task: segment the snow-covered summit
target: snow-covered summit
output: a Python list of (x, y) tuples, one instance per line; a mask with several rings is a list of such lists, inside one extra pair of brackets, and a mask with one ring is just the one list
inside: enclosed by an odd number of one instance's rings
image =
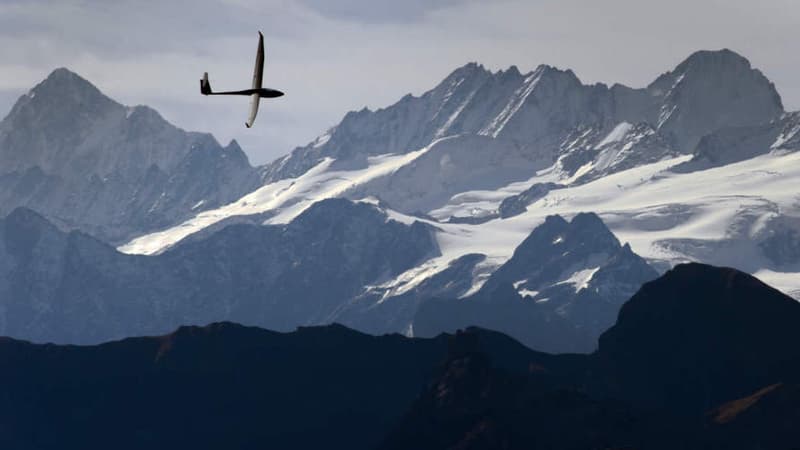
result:
[(5, 214), (19, 206), (30, 207), (63, 227), (80, 229), (108, 241), (118, 242), (136, 234), (172, 225), (192, 214), (192, 207), (200, 203), (211, 208), (230, 202), (258, 186), (258, 177), (241, 148), (233, 144), (224, 149), (210, 134), (187, 132), (168, 123), (157, 111), (145, 106), (126, 107), (107, 97), (88, 81), (65, 68), (59, 68), (19, 99), (0, 126), (0, 214)]
[(555, 161), (558, 149), (574, 130), (591, 128), (608, 132), (621, 123), (647, 123), (664, 137), (676, 152), (690, 153), (701, 137), (720, 128), (757, 125), (775, 119), (783, 112), (781, 100), (772, 83), (743, 57), (729, 50), (696, 52), (672, 70), (662, 75), (647, 87), (636, 89), (617, 84), (610, 88), (603, 84), (584, 85), (573, 71), (542, 65), (527, 73), (521, 73), (516, 66), (493, 73), (476, 63), (470, 63), (455, 70), (433, 89), (418, 97), (407, 95), (394, 105), (374, 111), (366, 109), (348, 113), (341, 122), (315, 141), (264, 167), (261, 172), (265, 182), (297, 177), (327, 157), (363, 166), (364, 158), (375, 155), (405, 153), (418, 150), (443, 137), (468, 134), (477, 134), (516, 142), (534, 157), (548, 157)]
[[(434, 88), (420, 96), (407, 95), (387, 108), (347, 113), (343, 121), (313, 142), (261, 169), (267, 184), (225, 207), (205, 211), (175, 227), (140, 237), (120, 249), (133, 253), (159, 253), (190, 236), (243, 216), (270, 224), (288, 223), (316, 201), (336, 196), (379, 203), (394, 219), (434, 224), (442, 255), (382, 284), (379, 290), (396, 294), (443, 284), (454, 272), (473, 279), (454, 282), (463, 292), (474, 292), (496, 268), (508, 260), (519, 243), (548, 216), (558, 214), (568, 219), (583, 211), (593, 211), (634, 251), (661, 269), (689, 260), (732, 266), (755, 273), (789, 292), (800, 291), (800, 284), (791, 281), (797, 266), (794, 233), (800, 232), (796, 197), (786, 187), (798, 181), (796, 150), (800, 149), (800, 114), (784, 112), (775, 87), (744, 58), (728, 50), (697, 52), (644, 88), (583, 84), (574, 72), (543, 65), (525, 74), (515, 67), (493, 73), (473, 62), (457, 69)], [(786, 251), (777, 243), (786, 238)]]

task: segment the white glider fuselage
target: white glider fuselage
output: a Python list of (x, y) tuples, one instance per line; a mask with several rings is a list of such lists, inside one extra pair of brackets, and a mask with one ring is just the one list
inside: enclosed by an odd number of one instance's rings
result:
[(213, 92), (208, 79), (208, 73), (204, 73), (203, 79), (201, 79), (201, 93), (204, 95), (246, 95), (251, 97), (249, 116), (245, 124), (247, 128), (252, 127), (258, 112), (259, 104), (261, 98), (275, 98), (285, 95), (280, 91), (262, 87), (263, 78), (264, 54), (263, 34), (259, 31), (259, 40), (251, 89), (237, 91)]

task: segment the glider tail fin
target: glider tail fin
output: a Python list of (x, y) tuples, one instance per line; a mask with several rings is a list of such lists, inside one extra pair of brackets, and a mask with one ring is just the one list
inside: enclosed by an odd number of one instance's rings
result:
[(206, 72), (205, 72), (202, 79), (200, 81), (201, 89), (201, 93), (204, 95), (208, 95), (212, 94), (212, 91), (208, 77), (208, 73)]

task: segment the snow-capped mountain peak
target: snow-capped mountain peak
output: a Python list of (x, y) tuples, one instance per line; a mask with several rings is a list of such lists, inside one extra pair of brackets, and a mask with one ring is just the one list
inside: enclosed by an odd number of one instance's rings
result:
[[(325, 198), (376, 199), (392, 216), (435, 224), (444, 255), (404, 276), (403, 288), (419, 285), (425, 275), (442, 274), (446, 268), (479, 272), (481, 277), (512, 257), (512, 252), (531, 229), (555, 213), (569, 218), (583, 211), (596, 211), (613, 231), (631, 243), (632, 250), (663, 267), (691, 259), (722, 265), (748, 261), (747, 270), (785, 270), (785, 256), (777, 266), (758, 244), (739, 242), (750, 223), (770, 230), (792, 228), (795, 221), (774, 222), (776, 214), (795, 217), (797, 202), (782, 187), (795, 176), (793, 151), (800, 149), (800, 115), (785, 112), (773, 84), (744, 58), (729, 50), (697, 52), (644, 88), (583, 84), (573, 72), (543, 65), (525, 74), (515, 66), (494, 73), (473, 62), (455, 70), (433, 89), (419, 96), (407, 96), (385, 108), (352, 112), (317, 140), (262, 168), (265, 187), (225, 207), (201, 213), (181, 225), (139, 238), (121, 249), (136, 253), (158, 253), (196, 232), (239, 215), (251, 215), (269, 223), (286, 223), (314, 202)], [(735, 250), (714, 252), (723, 241), (751, 255), (742, 259)], [(722, 207), (748, 211), (747, 218), (719, 211)], [(757, 184), (731, 181), (735, 175), (763, 180)], [(466, 256), (476, 254), (486, 255), (480, 263)]]
[(126, 107), (109, 98), (88, 81), (65, 68), (60, 68), (20, 98), (0, 126), (0, 215), (20, 206), (34, 209), (59, 225), (80, 230), (115, 243), (139, 233), (172, 225), (199, 210), (227, 203), (258, 187), (258, 176), (237, 144), (223, 148), (210, 134), (187, 132), (170, 124), (154, 109), (144, 106)]
[(691, 151), (703, 136), (719, 128), (754, 125), (768, 122), (784, 113), (782, 101), (774, 85), (758, 70), (753, 68), (747, 59), (728, 49), (714, 51), (697, 51), (671, 71), (662, 75), (647, 88), (652, 95), (663, 98), (659, 113), (657, 126), (660, 131), (673, 138), (676, 146), (683, 151)]
[(88, 103), (97, 102), (113, 102), (90, 82), (76, 73), (66, 68), (62, 67), (54, 70), (41, 82), (31, 89), (27, 96), (29, 99), (38, 96), (43, 100), (67, 102), (72, 101)]

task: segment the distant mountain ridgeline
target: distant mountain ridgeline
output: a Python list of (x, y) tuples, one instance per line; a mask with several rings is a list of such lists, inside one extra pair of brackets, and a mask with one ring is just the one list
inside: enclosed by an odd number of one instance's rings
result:
[(328, 323), (335, 319), (337, 311), (368, 284), (400, 274), (439, 252), (430, 227), (421, 223), (406, 225), (387, 219), (385, 213), (368, 204), (336, 199), (317, 203), (287, 226), (232, 225), (202, 240), (192, 240), (158, 256), (127, 255), (77, 230), (66, 234), (39, 215), (27, 209), (18, 209), (0, 222), (0, 334), (41, 342), (74, 343), (96, 343), (129, 336), (163, 333), (182, 324), (205, 324), (226, 319), (280, 330), (293, 330), (297, 325)]
[[(204, 211), (177, 225), (139, 237), (118, 248), (127, 253), (158, 254), (191, 235), (203, 236), (230, 221), (250, 220), (255, 223), (286, 224), (315, 202), (333, 197), (376, 202), (392, 216), (407, 221), (419, 220), (434, 226), (443, 257), (371, 288), (373, 298), (377, 292), (412, 291), (424, 284), (429, 288), (460, 272), (460, 288), (434, 294), (450, 297), (465, 285), (473, 287), (508, 260), (530, 232), (554, 214), (568, 219), (584, 212), (595, 212), (620, 239), (630, 243), (631, 250), (662, 272), (679, 263), (693, 261), (740, 268), (795, 296), (800, 296), (800, 248), (800, 211), (791, 189), (800, 179), (800, 114), (785, 111), (780, 96), (767, 77), (736, 52), (725, 50), (696, 52), (643, 88), (582, 83), (574, 72), (543, 65), (525, 74), (514, 67), (494, 73), (473, 62), (457, 69), (431, 90), (419, 96), (408, 95), (386, 108), (351, 112), (318, 139), (257, 170), (266, 184), (224, 207)], [(404, 323), (417, 307), (413, 305), (394, 309)], [(465, 271), (473, 272), (473, 281), (466, 281)], [(379, 306), (376, 315), (389, 310)]]
[(154, 110), (145, 106), (126, 107), (107, 97), (89, 82), (69, 70), (61, 68), (54, 71), (44, 80), (20, 98), (0, 125), (0, 213), (4, 216), (18, 207), (31, 208), (65, 229), (78, 229), (111, 243), (124, 242), (133, 236), (173, 225), (205, 209), (218, 207), (236, 199), (259, 186), (259, 178), (235, 140), (224, 148), (210, 134), (186, 132), (168, 123)]
[(126, 255), (81, 232), (64, 233), (35, 212), (20, 208), (0, 222), (0, 311), (0, 334), (40, 342), (92, 344), (133, 335), (163, 333), (182, 324), (200, 325), (225, 319), (287, 332), (301, 325), (317, 325), (338, 322), (374, 334), (397, 332), (427, 337), (475, 324), (507, 333), (531, 347), (549, 351), (592, 352), (600, 334), (613, 324), (620, 306), (644, 283), (658, 274), (626, 246), (622, 245), (595, 214), (578, 215), (570, 223), (555, 215), (531, 233), (508, 262), (499, 268), (475, 293), (462, 298), (474, 287), (474, 269), (485, 257), (477, 254), (461, 259), (430, 280), (402, 292), (378, 286), (441, 256), (433, 226), (419, 221), (407, 224), (388, 219), (387, 212), (371, 204), (332, 198), (313, 205), (287, 225), (236, 224), (225, 227), (203, 238), (192, 238), (157, 256)]
[(270, 447), (293, 448), (414, 448), (517, 449), (541, 446), (556, 449), (614, 448), (675, 449), (790, 449), (800, 436), (794, 422), (800, 370), (800, 352), (796, 347), (800, 304), (746, 274), (734, 270), (694, 264), (680, 266), (642, 288), (624, 307), (616, 324), (601, 337), (599, 349), (590, 355), (551, 355), (530, 350), (504, 335), (476, 328), (430, 339), (364, 335), (339, 326), (303, 328), (291, 333), (279, 333), (227, 323), (181, 328), (171, 334), (149, 338), (132, 338), (97, 346), (38, 345), (7, 339), (0, 342), (0, 357), (7, 364), (1, 374), (0, 443), (9, 448), (91, 448), (110, 445), (120, 448), (179, 446), (202, 449)]
[[(4, 242), (0, 252), (0, 331), (14, 337), (63, 343), (94, 343), (132, 335), (164, 333), (180, 325), (229, 320), (276, 329), (340, 322), (366, 332), (430, 336), (476, 324), (501, 330), (529, 346), (548, 351), (592, 352), (598, 336), (612, 324), (620, 307), (640, 286), (675, 264), (689, 260), (734, 266), (769, 280), (787, 292), (800, 292), (792, 275), (800, 270), (800, 210), (790, 188), (800, 176), (796, 166), (800, 123), (798, 113), (786, 113), (772, 83), (741, 56), (729, 50), (697, 52), (644, 88), (582, 84), (574, 73), (543, 65), (524, 75), (514, 67), (494, 74), (476, 63), (463, 66), (422, 97), (409, 96), (382, 110), (352, 112), (321, 138), (262, 168), (252, 168), (235, 142), (223, 148), (209, 135), (178, 130), (149, 108), (121, 106), (69, 70), (59, 69), (20, 99), (0, 125), (0, 213), (10, 213), (3, 223)], [(123, 254), (111, 247), (138, 235), (119, 249), (152, 257)]]

